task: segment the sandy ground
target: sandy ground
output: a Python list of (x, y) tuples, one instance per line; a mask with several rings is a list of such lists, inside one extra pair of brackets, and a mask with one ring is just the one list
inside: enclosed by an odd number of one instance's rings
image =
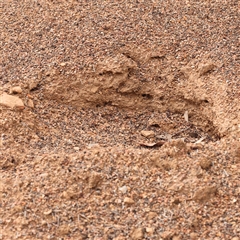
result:
[(0, 239), (93, 239), (97, 240), (150, 239), (164, 239), (168, 240), (189, 239), (239, 240), (240, 234), (240, 68), (240, 37), (239, 1), (182, 1), (50, 1), (2, 1), (0, 19), (0, 47), (1, 51), (0, 92)]

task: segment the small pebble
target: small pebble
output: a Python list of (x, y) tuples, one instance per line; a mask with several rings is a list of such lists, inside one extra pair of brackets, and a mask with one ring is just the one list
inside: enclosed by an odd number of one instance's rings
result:
[(16, 87), (11, 88), (10, 93), (18, 94), (16, 93), (22, 93), (22, 90), (20, 86), (16, 86)]

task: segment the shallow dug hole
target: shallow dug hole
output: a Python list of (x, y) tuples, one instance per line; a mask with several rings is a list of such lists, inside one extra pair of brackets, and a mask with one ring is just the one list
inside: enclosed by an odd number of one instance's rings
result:
[[(93, 146), (97, 144), (103, 147), (110, 147), (119, 146), (139, 148), (148, 148), (157, 149), (165, 143), (170, 142), (175, 139), (180, 139), (187, 143), (207, 143), (219, 140), (220, 136), (218, 130), (208, 118), (203, 115), (199, 111), (203, 105), (207, 105), (207, 103), (195, 104), (186, 102), (183, 104), (189, 105), (188, 110), (184, 111), (179, 110), (174, 112), (170, 111), (171, 107), (174, 106), (174, 102), (169, 102), (165, 101), (165, 111), (149, 106), (148, 99), (146, 103), (142, 102), (141, 109), (132, 109), (122, 106), (114, 106), (114, 102), (106, 102), (101, 104), (101, 101), (97, 101), (91, 105), (77, 106), (71, 106), (72, 103), (65, 104), (62, 102), (50, 100), (43, 100), (36, 105), (30, 123), (28, 117), (21, 116), (21, 121), (23, 125), (12, 125), (16, 128), (12, 134), (15, 138), (19, 138), (19, 132), (23, 132), (23, 135), (27, 135), (27, 139), (31, 138), (30, 145), (33, 149), (38, 149), (42, 152), (65, 150), (70, 152), (81, 150), (87, 146)], [(139, 96), (141, 100), (145, 96)], [(178, 102), (184, 102), (180, 98)], [(24, 127), (28, 124), (28, 128)]]
[[(162, 122), (163, 116), (159, 117), (145, 117), (145, 120), (155, 121), (155, 124), (145, 123), (141, 130), (146, 130), (158, 125), (157, 134), (174, 134), (179, 137), (183, 137), (183, 134), (190, 134), (190, 132), (197, 131), (195, 135), (196, 139), (207, 136), (206, 139), (218, 139), (229, 134), (233, 125), (237, 123), (239, 112), (236, 111), (229, 115), (225, 109), (229, 109), (229, 100), (226, 89), (227, 89), (226, 83), (222, 82), (219, 88), (218, 63), (214, 63), (209, 59), (194, 60), (194, 61), (182, 66), (176, 61), (166, 58), (164, 54), (159, 50), (147, 53), (140, 49), (141, 54), (133, 49), (128, 49), (109, 57), (104, 58), (93, 66), (85, 66), (81, 71), (75, 72), (71, 72), (71, 63), (65, 63), (46, 72), (41, 72), (40, 77), (42, 90), (46, 99), (55, 100), (60, 104), (64, 104), (80, 109), (95, 109), (114, 108), (119, 109), (119, 111), (135, 113), (137, 117), (139, 113), (151, 112), (153, 116), (160, 113), (166, 116), (166, 122)], [(232, 102), (232, 109), (237, 106), (237, 102)], [(188, 131), (184, 130), (187, 126)], [(182, 131), (181, 133), (177, 134), (178, 131)]]
[[(119, 144), (123, 145), (157, 147), (159, 141), (167, 142), (177, 138), (183, 138), (185, 142), (206, 142), (219, 140), (223, 136), (227, 135), (232, 123), (232, 115), (227, 116), (224, 114), (225, 94), (216, 95), (215, 90), (224, 92), (224, 87), (221, 91), (216, 83), (216, 76), (211, 75), (218, 66), (209, 60), (195, 63), (181, 67), (176, 68), (174, 73), (168, 68), (163, 68), (167, 63), (161, 52), (153, 52), (140, 56), (131, 52), (127, 54), (123, 51), (114, 56), (105, 58), (90, 68), (86, 67), (77, 73), (71, 73), (69, 64), (65, 63), (56, 68), (41, 73), (41, 84), (44, 97), (50, 101), (55, 101), (60, 105), (70, 106), (74, 110), (61, 113), (65, 119), (63, 123), (73, 129), (71, 138), (76, 135), (86, 136), (85, 144), (99, 143), (105, 145)], [(141, 77), (144, 66), (149, 71), (150, 81)], [(80, 121), (76, 126), (71, 126), (71, 122)], [(60, 114), (56, 124), (62, 121)], [(45, 109), (46, 118), (52, 117), (47, 113)], [(47, 110), (52, 107), (43, 107)]]
[(16, 112), (7, 110), (2, 113), (7, 115), (5, 119), (2, 123), (3, 137), (3, 145), (7, 146), (14, 143), (16, 148), (23, 147), (37, 153), (60, 152), (58, 151), (74, 152), (79, 151), (87, 147), (98, 145), (102, 147), (113, 147), (117, 146), (139, 148), (159, 149), (164, 144), (173, 140), (180, 139), (187, 143), (207, 143), (219, 140), (220, 136), (216, 128), (213, 123), (200, 114), (197, 106), (192, 105), (191, 114), (187, 111), (183, 112), (160, 111), (159, 109), (153, 109), (146, 103), (145, 108), (136, 110), (114, 106), (109, 103), (100, 105), (96, 103), (91, 106), (77, 107), (51, 100), (42, 100), (36, 103), (35, 108), (31, 111)]

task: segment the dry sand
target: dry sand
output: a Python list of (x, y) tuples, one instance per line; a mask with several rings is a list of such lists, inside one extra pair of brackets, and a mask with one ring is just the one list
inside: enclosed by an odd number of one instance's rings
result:
[(93, 239), (98, 240), (119, 239), (190, 239), (239, 240), (240, 232), (240, 70), (240, 34), (239, 1), (183, 1), (108, 1), (27, 1), (2, 1), (0, 19), (0, 57), (2, 67), (0, 73), (0, 134), (0, 239)]

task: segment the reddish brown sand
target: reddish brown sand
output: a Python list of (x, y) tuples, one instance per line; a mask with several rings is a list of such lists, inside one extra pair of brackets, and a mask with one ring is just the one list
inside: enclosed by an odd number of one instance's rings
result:
[(95, 240), (152, 239), (178, 240), (183, 239), (220, 240), (225, 239), (240, 240), (240, 42), (240, 4), (238, 0), (189, 1), (185, 0), (167, 1), (153, 0), (119, 1), (115, 0), (71, 1), (24, 0), (20, 1), (2, 1), (0, 17), (0, 134), (0, 239), (65, 239), (91, 239)]

